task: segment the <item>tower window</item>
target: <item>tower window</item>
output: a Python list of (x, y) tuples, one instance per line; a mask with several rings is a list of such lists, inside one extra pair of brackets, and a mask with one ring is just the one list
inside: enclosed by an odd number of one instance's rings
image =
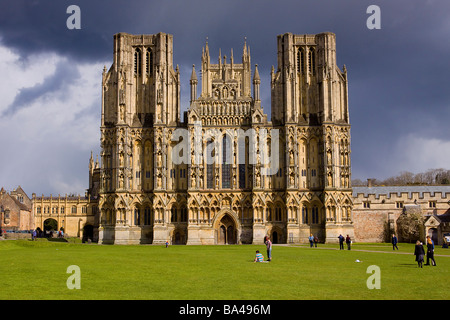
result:
[(134, 71), (136, 75), (141, 75), (142, 73), (142, 54), (140, 49), (138, 47), (135, 52), (134, 59)]
[(304, 52), (302, 48), (300, 48), (297, 52), (297, 72), (299, 73), (303, 73), (304, 71)]
[(310, 70), (310, 71), (314, 76), (315, 72), (315, 53), (314, 49), (310, 49), (308, 57), (308, 62)]
[(152, 51), (149, 47), (147, 50), (146, 57), (146, 72), (148, 75), (152, 75), (153, 57)]

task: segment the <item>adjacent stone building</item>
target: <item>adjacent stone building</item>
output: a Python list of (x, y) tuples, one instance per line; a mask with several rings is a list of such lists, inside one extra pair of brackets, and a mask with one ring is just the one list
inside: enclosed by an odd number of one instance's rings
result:
[(397, 234), (397, 221), (400, 215), (410, 210), (419, 210), (424, 217), (425, 222), (422, 234), (431, 236), (436, 243), (442, 244), (444, 235), (450, 235), (450, 186), (369, 186), (367, 187), (353, 187), (353, 210), (355, 237), (356, 241), (363, 242), (380, 242), (389, 241), (393, 233)]
[(32, 195), (32, 210), (34, 218), (34, 224), (33, 229), (37, 229), (44, 232), (52, 230), (55, 231), (63, 230), (66, 235), (70, 237), (77, 237), (81, 238), (85, 241), (98, 241), (99, 212), (98, 207), (98, 199), (100, 168), (98, 161), (94, 162), (92, 153), (89, 163), (89, 187), (84, 196), (77, 195), (37, 196), (34, 192)]

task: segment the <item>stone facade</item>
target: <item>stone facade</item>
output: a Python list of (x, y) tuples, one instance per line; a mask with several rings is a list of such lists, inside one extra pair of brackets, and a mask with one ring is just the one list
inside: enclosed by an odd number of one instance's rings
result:
[(353, 234), (352, 208), (353, 204), (350, 182), (350, 127), (348, 109), (346, 69), (340, 70), (336, 64), (335, 34), (297, 35), (288, 33), (278, 36), (278, 66), (271, 71), (271, 121), (267, 121), (260, 101), (260, 81), (258, 66), (252, 67), (249, 46), (244, 42), (241, 61), (236, 63), (232, 50), (229, 59), (220, 53), (216, 64), (212, 63), (208, 43), (203, 48), (201, 63), (201, 93), (197, 94), (198, 79), (194, 65), (191, 77), (191, 102), (184, 121), (180, 121), (180, 74), (172, 59), (173, 36), (162, 33), (151, 35), (134, 35), (119, 33), (114, 36), (114, 62), (109, 70), (104, 70), (102, 84), (101, 163), (99, 203), (100, 213), (99, 242), (119, 244), (160, 243), (170, 240), (174, 243), (195, 244), (262, 243), (265, 234), (280, 243), (305, 242), (310, 233), (314, 233), (323, 241), (336, 241), (339, 233)]

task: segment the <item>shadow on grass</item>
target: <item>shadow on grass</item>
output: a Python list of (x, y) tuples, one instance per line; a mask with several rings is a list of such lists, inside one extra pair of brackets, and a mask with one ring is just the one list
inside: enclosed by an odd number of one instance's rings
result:
[(55, 242), (68, 242), (66, 239), (62, 238), (47, 238), (48, 241)]
[(36, 240), (28, 239), (28, 241), (44, 241), (46, 240), (52, 242), (70, 242), (67, 239), (63, 238), (37, 238)]
[(398, 264), (393, 267), (396, 267), (412, 268), (418, 268), (417, 263), (400, 263), (402, 264)]

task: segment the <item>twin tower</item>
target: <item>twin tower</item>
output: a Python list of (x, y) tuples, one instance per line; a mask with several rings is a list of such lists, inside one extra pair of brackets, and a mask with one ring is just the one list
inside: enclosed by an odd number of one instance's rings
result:
[(207, 42), (203, 49), (199, 77), (193, 65), (190, 83), (190, 106), (181, 122), (180, 117), (180, 71), (173, 64), (173, 36), (168, 34), (138, 35), (119, 33), (114, 36), (114, 60), (110, 69), (102, 74), (101, 160), (99, 203), (99, 243), (119, 244), (162, 243), (169, 241), (175, 244), (227, 244), (262, 243), (264, 236), (269, 235), (274, 243), (304, 243), (312, 233), (325, 242), (336, 242), (339, 234), (353, 235), (352, 196), (350, 181), (350, 131), (346, 67), (340, 70), (336, 63), (335, 35), (331, 33), (308, 35), (283, 34), (277, 37), (278, 65), (271, 72), (271, 120), (263, 112), (260, 96), (260, 78), (258, 66), (251, 64), (250, 49), (245, 42), (241, 60), (235, 61), (233, 54), (228, 58), (220, 54), (217, 63), (212, 63)]

